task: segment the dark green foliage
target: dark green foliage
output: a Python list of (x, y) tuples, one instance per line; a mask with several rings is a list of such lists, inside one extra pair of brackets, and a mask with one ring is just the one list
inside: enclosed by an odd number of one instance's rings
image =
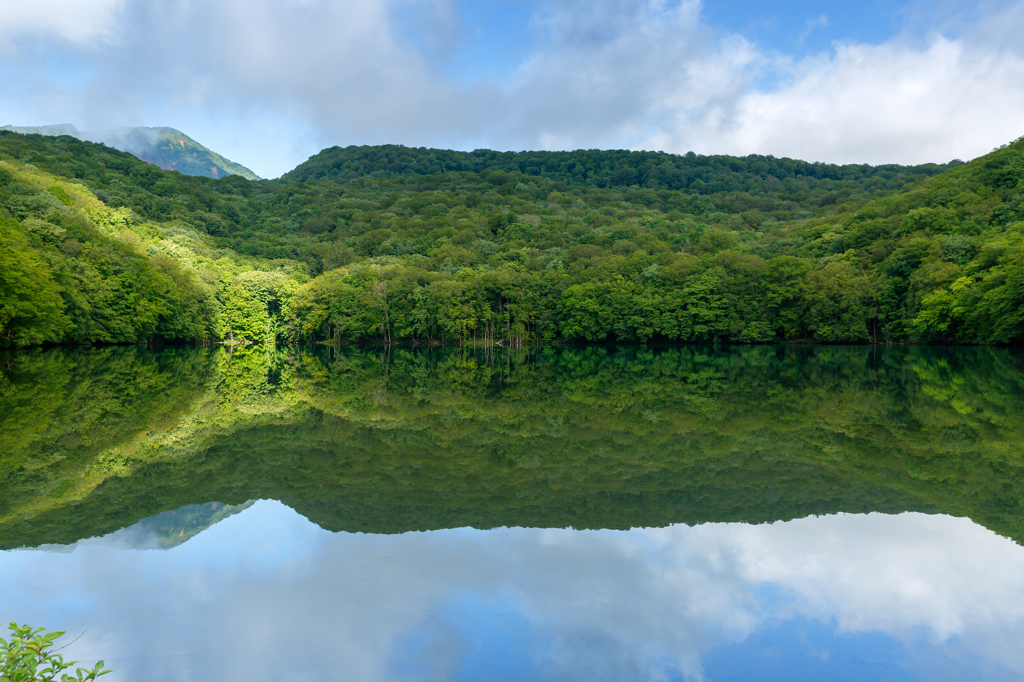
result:
[[(0, 546), (64, 542), (112, 531), (154, 514), (214, 500), (235, 504), (254, 498), (278, 498), (330, 530), (393, 532), (462, 526), (628, 527), (716, 521), (765, 522), (817, 513), (921, 510), (964, 515), (1018, 541), (1023, 540), (1024, 364), (1014, 349), (754, 346), (611, 350), (594, 346), (545, 351), (539, 355), (327, 349), (319, 353), (269, 351), (261, 346), (235, 350), (55, 352), (11, 355), (4, 373), (5, 454), (0, 472)], [(165, 517), (149, 525), (187, 531)]]
[[(913, 167), (826, 166), (783, 159), (683, 156), (643, 152), (467, 153), (377, 146), (327, 150), (279, 181), (213, 180), (160, 171), (124, 154), (76, 140), (0, 133), (0, 158), (7, 154), (22, 175), (44, 172), (79, 182), (123, 218), (124, 226), (98, 229), (60, 215), (80, 203), (60, 182), (44, 193), (8, 173), (0, 199), (31, 251), (20, 268), (48, 268), (73, 328), (29, 331), (30, 304), (24, 332), (8, 332), (8, 344), (46, 341), (112, 342), (162, 340), (395, 341), (521, 345), (552, 341), (904, 342), (1006, 344), (1023, 342), (1021, 283), (1024, 142), (1018, 141), (966, 165)], [(140, 242), (109, 243), (119, 229), (136, 233)], [(269, 287), (254, 281), (275, 272), (288, 279)]]
[[(366, 177), (427, 176), (453, 172), (476, 173), (489, 185), (498, 188), (532, 178), (541, 178), (567, 184), (601, 188), (644, 188), (654, 190), (684, 190), (697, 194), (736, 192), (759, 194), (814, 192), (826, 180), (837, 184), (832, 191), (815, 195), (812, 199), (823, 206), (839, 202), (839, 188), (850, 187), (894, 190), (909, 182), (934, 175), (954, 165), (887, 166), (850, 165), (842, 166), (755, 155), (745, 157), (685, 155), (651, 152), (580, 150), (568, 152), (498, 152), (486, 149), (468, 152), (384, 145), (337, 147), (326, 149), (283, 176), (282, 181), (291, 183), (318, 180), (345, 182)], [(640, 194), (638, 198), (642, 205), (657, 204), (664, 200), (654, 192)], [(750, 214), (751, 222), (760, 222), (756, 210)]]

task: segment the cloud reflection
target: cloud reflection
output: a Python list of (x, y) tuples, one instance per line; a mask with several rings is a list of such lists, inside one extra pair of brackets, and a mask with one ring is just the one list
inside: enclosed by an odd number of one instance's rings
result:
[[(254, 680), (551, 679), (704, 679), (704, 662), (722, 649), (741, 659), (770, 633), (790, 633), (793, 622), (852, 647), (881, 636), (905, 660), (925, 659), (928, 648), (983, 658), (996, 679), (1024, 672), (1024, 661), (1016, 645), (1024, 635), (1024, 549), (965, 519), (922, 515), (841, 515), (762, 525), (717, 524), (624, 532), (523, 529), (452, 530), (391, 536), (327, 533), (279, 503), (265, 501), (219, 523), (179, 547), (160, 552), (120, 550), (112, 539), (80, 542), (70, 554), (18, 551), (0, 553), (0, 598), (11, 619), (87, 634), (67, 651), (85, 662), (104, 658), (117, 672), (106, 680), (250, 679)], [(828, 665), (828, 651), (815, 650), (819, 665)]]

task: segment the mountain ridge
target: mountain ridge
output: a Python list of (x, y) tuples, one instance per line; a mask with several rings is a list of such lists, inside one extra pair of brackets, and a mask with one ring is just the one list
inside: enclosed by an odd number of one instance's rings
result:
[[(873, 175), (905, 175), (904, 183), (930, 176), (964, 164), (959, 159), (943, 164), (931, 163), (908, 166), (897, 164), (833, 164), (754, 154), (745, 156), (682, 154), (657, 151), (608, 150), (538, 151), (505, 152), (483, 149), (470, 152), (399, 145), (351, 145), (328, 147), (280, 177), (280, 181), (289, 183), (317, 180), (349, 181), (361, 177), (390, 178), (401, 176), (421, 176), (449, 172), (517, 172), (527, 176), (601, 188), (638, 186), (642, 188), (714, 192), (714, 183), (721, 183), (724, 175), (747, 172), (779, 179), (802, 176), (839, 181)], [(750, 189), (728, 182), (723, 191), (746, 191)]]

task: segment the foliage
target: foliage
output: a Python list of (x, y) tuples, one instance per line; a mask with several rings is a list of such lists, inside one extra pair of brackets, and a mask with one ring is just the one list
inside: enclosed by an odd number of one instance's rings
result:
[(468, 153), (383, 146), (327, 150), (278, 181), (252, 182), (237, 176), (216, 180), (162, 171), (111, 149), (74, 140), (0, 133), (0, 214), (12, 260), (13, 282), (4, 296), (6, 323), (5, 344), (180, 341), (323, 342), (394, 341), (522, 346), (554, 341), (628, 342), (777, 341), (1015, 344), (1024, 340), (1024, 140), (965, 164), (910, 167), (829, 166), (768, 157), (680, 156), (647, 152)]
[(9, 626), (12, 635), (9, 640), (0, 639), (0, 680), (12, 682), (50, 682), (59, 678), (60, 682), (80, 682), (84, 680), (92, 681), (112, 671), (103, 669), (104, 661), (98, 661), (93, 668), (77, 668), (73, 677), (65, 672), (77, 663), (73, 661), (66, 661), (52, 649), (55, 640), (64, 635), (64, 631), (46, 633), (44, 628), (33, 628), (12, 622)]
[[(862, 185), (898, 187), (907, 182), (934, 174), (948, 167), (931, 164), (916, 167), (852, 165), (842, 166), (755, 155), (740, 158), (720, 155), (706, 156), (693, 154), (678, 155), (661, 152), (648, 152), (580, 150), (568, 152), (498, 152), (484, 149), (467, 152), (385, 145), (327, 148), (281, 178), (288, 183), (327, 179), (344, 182), (366, 177), (426, 176), (452, 172), (483, 173), (486, 181), (496, 186), (540, 178), (596, 188), (637, 187), (655, 190), (687, 190), (699, 194), (712, 194), (720, 192), (771, 192), (788, 179), (813, 186), (824, 180)], [(836, 203), (838, 195), (825, 195), (822, 203)], [(642, 199), (646, 203), (657, 203), (660, 198), (653, 194)]]
[(8, 345), (25, 346), (61, 340), (72, 327), (71, 321), (64, 313), (65, 304), (60, 295), (60, 290), (48, 265), (28, 248), (24, 237), (16, 231), (5, 225), (0, 225), (0, 333)]
[[(61, 351), (18, 353), (0, 367), (3, 448), (0, 463), (0, 547), (66, 542), (111, 531), (163, 512), (216, 499), (230, 505), (256, 498), (280, 499), (329, 530), (396, 532), (460, 526), (627, 527), (722, 521), (762, 522), (839, 511), (944, 511), (970, 518), (1018, 541), (1023, 540), (1024, 364), (1016, 349), (787, 346), (547, 349), (542, 353), (339, 349), (330, 347), (314, 353), (259, 345), (233, 349)], [(166, 519), (154, 523), (188, 535), (190, 526)]]
[[(244, 329), (242, 340), (263, 341), (268, 334), (277, 337), (289, 308), (279, 298), (289, 294), (306, 279), (300, 265), (260, 262), (229, 252), (217, 252), (208, 238), (179, 224), (145, 223), (128, 207), (109, 208), (79, 183), (65, 180), (24, 164), (0, 159), (0, 346), (23, 346), (44, 343), (135, 343), (159, 341), (189, 341), (202, 343), (235, 338), (240, 323)], [(269, 291), (262, 287), (253, 302), (245, 286), (262, 278), (275, 284)]]

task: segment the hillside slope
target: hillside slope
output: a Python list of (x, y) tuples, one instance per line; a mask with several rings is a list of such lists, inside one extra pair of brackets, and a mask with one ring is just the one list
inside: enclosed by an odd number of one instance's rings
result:
[[(678, 189), (602, 186), (490, 168), (381, 176), (372, 164), (359, 177), (250, 182), (236, 175), (217, 180), (162, 171), (109, 148), (72, 139), (0, 133), (0, 226), (9, 249), (0, 333), (10, 346), (44, 342), (220, 341), (394, 341), (520, 345), (548, 342), (907, 342), (1002, 344), (1024, 342), (1024, 138), (964, 165), (949, 168), (853, 167), (832, 177), (807, 174), (818, 165), (792, 162), (792, 173), (780, 178), (767, 172), (777, 160), (717, 157), (715, 174), (736, 167), (719, 185)], [(130, 291), (154, 302), (151, 314), (120, 323), (116, 334), (84, 323)], [(134, 243), (132, 276), (95, 260), (112, 238)], [(60, 273), (80, 271), (84, 261), (119, 284), (102, 287)], [(32, 333), (23, 309), (58, 325), (42, 336)], [(587, 151), (593, 163), (645, 158)], [(187, 290), (149, 286), (169, 272)], [(114, 214), (116, 225), (99, 224)]]

